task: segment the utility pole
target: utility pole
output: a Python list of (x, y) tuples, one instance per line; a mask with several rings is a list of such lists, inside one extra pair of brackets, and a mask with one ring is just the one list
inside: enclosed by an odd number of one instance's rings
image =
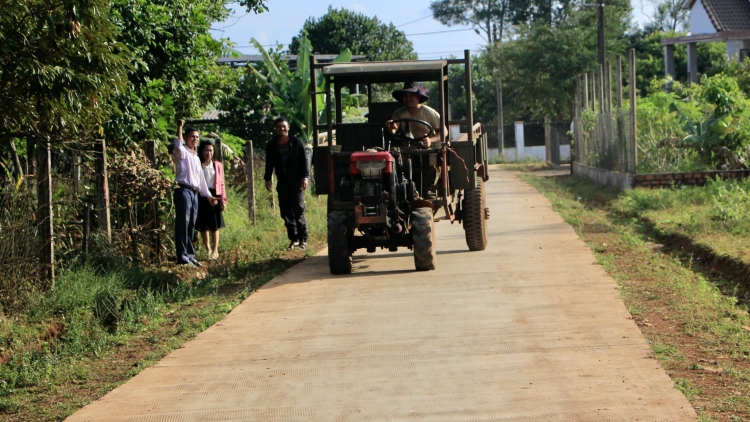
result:
[(598, 21), (597, 28), (598, 26), (598, 64), (603, 67), (605, 66), (605, 51), (604, 18), (604, 0), (599, 0), (597, 9)]
[(597, 27), (598, 49), (598, 64), (603, 67), (605, 66), (605, 52), (604, 17), (604, 0), (598, 0), (598, 4), (583, 4), (584, 7), (597, 7)]

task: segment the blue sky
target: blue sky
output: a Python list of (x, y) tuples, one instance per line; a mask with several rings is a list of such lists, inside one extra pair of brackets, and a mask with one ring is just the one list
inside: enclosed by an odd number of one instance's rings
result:
[[(278, 42), (286, 47), (293, 37), (297, 35), (305, 21), (312, 16), (318, 18), (326, 13), (329, 5), (336, 9), (345, 8), (372, 17), (376, 15), (381, 22), (392, 23), (400, 30), (404, 31), (421, 59), (435, 59), (452, 55), (461, 56), (465, 48), (477, 52), (485, 42), (470, 27), (460, 26), (446, 26), (433, 19), (429, 7), (431, 0), (413, 0), (409, 1), (389, 0), (367, 1), (335, 1), (325, 2), (314, 0), (266, 0), (269, 11), (261, 14), (246, 13), (242, 7), (234, 7), (234, 14), (224, 22), (214, 24), (212, 32), (215, 38), (229, 38), (239, 45), (235, 48), (248, 55), (257, 52), (248, 42), (253, 37), (265, 46), (271, 46)], [(648, 13), (652, 9), (646, 0), (641, 4), (641, 0), (633, 0), (634, 20), (642, 23), (647, 20), (643, 12)]]

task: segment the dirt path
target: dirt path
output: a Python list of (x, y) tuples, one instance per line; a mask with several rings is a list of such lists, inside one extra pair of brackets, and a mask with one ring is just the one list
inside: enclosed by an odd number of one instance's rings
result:
[(554, 211), (543, 196), (508, 172), (493, 171), (487, 189), (491, 214), (488, 250), (468, 253), (462, 228), (442, 221), (437, 224), (438, 265), (437, 271), (414, 273), (411, 252), (366, 254), (363, 250), (356, 254), (354, 275), (330, 277), (324, 252), (296, 266), (252, 295), (223, 320), (137, 377), (71, 416), (69, 421), (183, 421), (192, 420), (281, 421), (408, 420), (441, 421), (495, 420), (540, 421), (660, 420), (677, 421), (697, 420), (694, 410), (658, 364), (620, 299), (617, 285), (594, 260), (592, 253)]

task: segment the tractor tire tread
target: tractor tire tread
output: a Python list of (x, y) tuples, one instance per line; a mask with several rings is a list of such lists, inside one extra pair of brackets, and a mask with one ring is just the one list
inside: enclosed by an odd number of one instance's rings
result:
[(432, 214), (432, 210), (428, 208), (420, 208), (412, 211), (412, 227), (411, 231), (415, 266), (416, 270), (423, 271), (434, 270), (436, 258), (435, 249), (435, 227)]
[(486, 249), (487, 244), (486, 221), (485, 217), (486, 197), (484, 182), (479, 179), (479, 187), (475, 189), (466, 189), (464, 201), (464, 218), (463, 223), (467, 245), (471, 251), (481, 251)]
[(347, 213), (344, 211), (333, 211), (328, 213), (328, 244), (329, 266), (331, 274), (350, 274), (352, 271), (352, 253), (349, 247), (349, 237), (347, 223)]

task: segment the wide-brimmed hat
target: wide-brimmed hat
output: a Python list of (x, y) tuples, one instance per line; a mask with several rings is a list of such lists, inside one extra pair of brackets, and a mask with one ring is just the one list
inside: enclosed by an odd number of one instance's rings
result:
[(426, 90), (422, 86), (415, 82), (405, 82), (403, 88), (400, 90), (393, 91), (392, 95), (397, 101), (402, 102), (402, 98), (404, 93), (408, 92), (417, 94), (420, 96), (419, 103), (423, 103), (430, 98), (423, 92)]

